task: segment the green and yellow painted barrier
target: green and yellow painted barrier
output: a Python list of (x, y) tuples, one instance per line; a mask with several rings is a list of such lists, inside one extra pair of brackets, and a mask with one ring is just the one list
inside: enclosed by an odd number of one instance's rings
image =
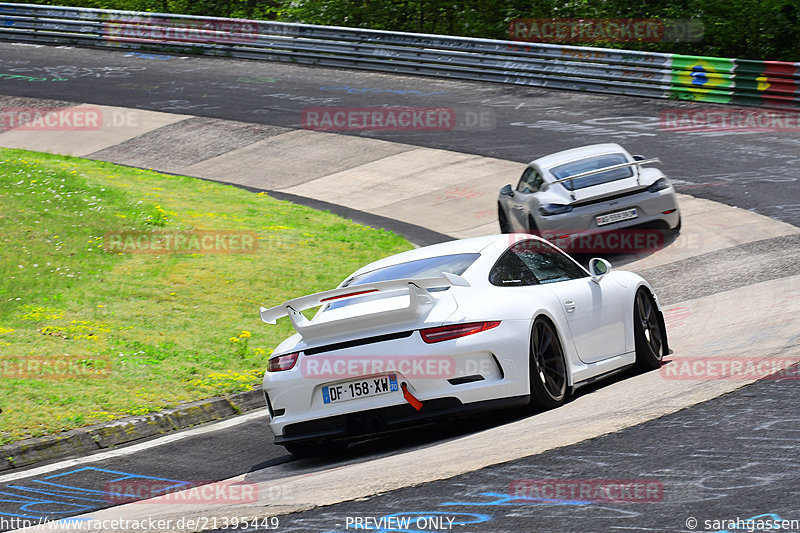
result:
[(677, 99), (754, 106), (781, 107), (800, 107), (800, 63), (731, 59), (673, 54), (671, 63), (672, 77), (670, 97)]

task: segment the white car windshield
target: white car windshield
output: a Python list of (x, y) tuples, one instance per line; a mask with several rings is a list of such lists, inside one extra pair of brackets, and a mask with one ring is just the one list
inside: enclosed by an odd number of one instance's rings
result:
[[(629, 162), (623, 153), (596, 156), (560, 165), (550, 169), (550, 173), (557, 179), (561, 179), (586, 172)], [(580, 178), (563, 182), (562, 185), (569, 190), (575, 190), (602, 184), (633, 176), (633, 171), (631, 167), (625, 167)]]

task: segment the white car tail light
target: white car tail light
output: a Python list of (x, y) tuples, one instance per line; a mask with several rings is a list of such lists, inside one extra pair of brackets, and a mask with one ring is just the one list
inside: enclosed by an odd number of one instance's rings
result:
[(268, 366), (268, 372), (275, 372), (284, 371), (292, 369), (295, 365), (299, 355), (299, 352), (295, 352), (274, 357), (269, 359)]
[(479, 322), (463, 324), (458, 324), (424, 329), (419, 331), (423, 340), (427, 343), (435, 343), (475, 334), (499, 326), (500, 321), (489, 321), (485, 322)]

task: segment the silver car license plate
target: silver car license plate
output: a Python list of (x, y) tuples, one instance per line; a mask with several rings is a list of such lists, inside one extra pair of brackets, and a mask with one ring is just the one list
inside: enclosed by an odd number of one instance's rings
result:
[(634, 219), (638, 217), (637, 209), (634, 208), (595, 217), (598, 226), (606, 225), (626, 220)]

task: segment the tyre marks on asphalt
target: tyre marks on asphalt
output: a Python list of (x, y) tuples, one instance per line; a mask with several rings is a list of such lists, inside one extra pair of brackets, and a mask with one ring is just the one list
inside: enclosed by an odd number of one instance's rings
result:
[[(309, 181), (414, 149), (414, 147), (365, 138), (355, 138), (326, 133), (291, 130), (202, 162), (183, 168), (181, 172), (187, 175), (264, 189), (278, 189), (291, 193), (291, 186)], [(325, 194), (316, 200), (330, 201)]]
[(237, 122), (197, 117), (194, 117), (164, 126), (88, 155), (92, 159), (145, 168), (155, 168), (167, 172), (178, 173), (191, 166), (266, 139), (290, 131), (282, 127), (252, 124), (244, 125)]
[[(654, 285), (659, 296), (664, 302), (674, 302), (694, 299), (713, 294), (763, 282), (796, 275), (800, 270), (800, 233), (761, 240), (697, 255), (652, 268), (637, 269), (637, 272)], [(800, 299), (800, 289), (789, 286), (786, 291), (776, 295), (775, 306), (782, 307), (784, 299)]]

